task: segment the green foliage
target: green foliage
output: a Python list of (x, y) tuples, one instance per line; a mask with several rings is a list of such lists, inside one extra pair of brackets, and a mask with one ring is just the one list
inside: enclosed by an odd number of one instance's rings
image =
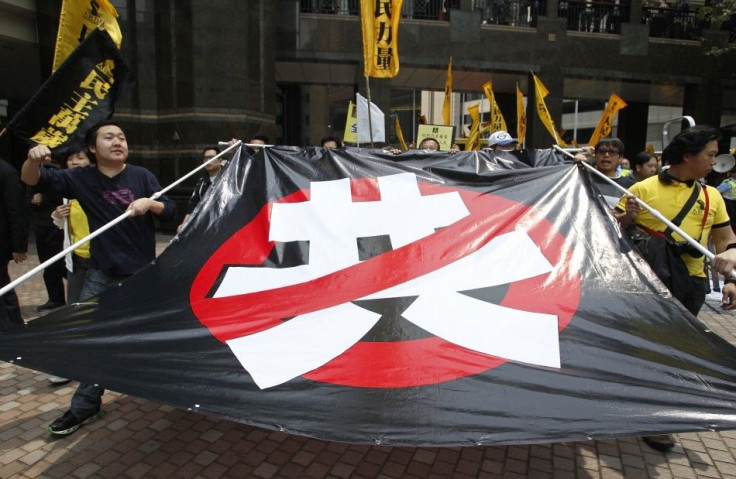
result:
[(736, 15), (736, 0), (712, 0), (698, 9), (698, 18), (705, 24), (710, 24), (712, 28), (718, 29), (721, 25), (733, 15)]

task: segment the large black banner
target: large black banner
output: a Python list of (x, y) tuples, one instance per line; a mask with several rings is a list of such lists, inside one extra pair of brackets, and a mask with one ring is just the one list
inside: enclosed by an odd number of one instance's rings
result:
[(80, 44), (44, 84), (29, 102), (8, 122), (7, 129), (12, 131), (28, 143), (46, 145), (56, 154), (63, 156), (71, 149), (83, 145), (84, 135), (90, 127), (108, 118), (113, 114), (115, 102), (121, 93), (133, 82), (132, 73), (123, 60), (117, 47), (106, 31), (96, 29)]
[(736, 427), (736, 349), (704, 327), (668, 294), (592, 194), (587, 173), (572, 165), (530, 168), (514, 159), (473, 152), (454, 155), (417, 152), (395, 156), (375, 150), (274, 147), (233, 162), (221, 175), (182, 232), (151, 266), (89, 303), (71, 306), (31, 322), (25, 331), (0, 335), (0, 357), (27, 367), (100, 385), (118, 391), (285, 432), (347, 442), (401, 445), (471, 445), (560, 441)]

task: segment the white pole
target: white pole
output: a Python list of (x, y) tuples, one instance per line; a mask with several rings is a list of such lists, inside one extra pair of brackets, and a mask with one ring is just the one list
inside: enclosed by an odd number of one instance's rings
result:
[[(131, 217), (131, 211), (126, 211), (116, 218), (65, 249), (21, 276), (7, 285), (0, 289), (0, 297), (8, 292), (16, 286), (24, 282), (31, 277), (74, 250), (80, 246), (90, 241), (129, 217)], [(151, 200), (155, 200), (214, 161), (218, 159), (223, 155), (234, 148), (242, 145), (242, 141), (238, 141), (217, 155), (197, 167), (165, 188), (150, 197)], [(265, 145), (255, 145), (262, 147)]]
[[(638, 198), (634, 196), (637, 203), (651, 213), (652, 215), (678, 234), (690, 244), (712, 261), (715, 255), (686, 233), (656, 210)], [(584, 161), (579, 162), (593, 173), (602, 178), (626, 195), (633, 196), (629, 191)], [(574, 155), (556, 145), (552, 147), (569, 156), (574, 158)], [(736, 279), (736, 270), (730, 275)]]

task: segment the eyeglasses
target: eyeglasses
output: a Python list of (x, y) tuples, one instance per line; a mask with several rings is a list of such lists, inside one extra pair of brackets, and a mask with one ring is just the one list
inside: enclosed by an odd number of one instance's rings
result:
[(604, 155), (608, 154), (612, 156), (617, 156), (621, 153), (618, 150), (602, 148), (596, 150), (596, 154)]

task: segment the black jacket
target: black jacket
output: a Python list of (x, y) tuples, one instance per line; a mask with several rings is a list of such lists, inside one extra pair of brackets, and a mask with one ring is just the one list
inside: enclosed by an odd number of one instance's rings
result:
[(22, 253), (27, 251), (29, 226), (29, 210), (26, 200), (25, 191), (17, 170), (6, 162), (0, 159), (0, 259), (7, 260), (12, 259), (12, 253)]

